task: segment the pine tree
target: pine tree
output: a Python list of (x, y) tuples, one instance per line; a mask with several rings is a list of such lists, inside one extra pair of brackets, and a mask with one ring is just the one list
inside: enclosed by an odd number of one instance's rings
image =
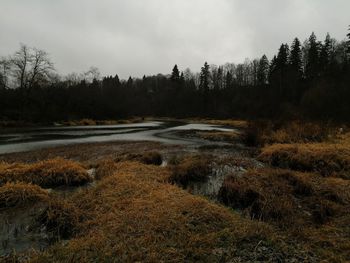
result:
[(349, 33), (347, 35), (348, 39), (347, 44), (347, 53), (349, 61), (350, 59), (350, 25), (349, 28)]
[(258, 70), (257, 75), (258, 85), (263, 85), (267, 84), (268, 80), (269, 68), (269, 63), (268, 59), (266, 55), (263, 55), (259, 61)]
[(201, 69), (200, 78), (200, 82), (199, 87), (202, 92), (207, 92), (209, 89), (209, 80), (210, 74), (209, 70), (210, 68), (207, 62), (206, 61), (204, 65)]
[(180, 80), (180, 73), (178, 69), (178, 67), (179, 66), (175, 65), (172, 71), (171, 78), (172, 81), (177, 82)]
[(233, 77), (230, 71), (227, 71), (225, 78), (225, 88), (228, 89), (231, 87), (232, 87), (233, 81)]
[(298, 38), (295, 38), (292, 44), (289, 59), (289, 64), (291, 69), (294, 74), (296, 74), (298, 79), (300, 79), (302, 76), (302, 71), (303, 73), (302, 66), (302, 57), (301, 44)]
[(277, 69), (281, 70), (285, 70), (288, 65), (289, 49), (289, 48), (288, 44), (282, 44), (279, 50), (277, 57), (276, 65)]
[(316, 34), (315, 36), (314, 31), (309, 38), (309, 39), (308, 43), (309, 47), (307, 55), (306, 74), (307, 79), (311, 79), (317, 76), (319, 72), (319, 52), (320, 54), (319, 48), (319, 44), (317, 41)]
[(329, 67), (331, 54), (332, 44), (330, 36), (328, 32), (327, 35), (323, 45), (322, 46), (320, 53), (319, 64), (320, 62), (320, 67), (324, 73), (325, 72), (329, 69)]

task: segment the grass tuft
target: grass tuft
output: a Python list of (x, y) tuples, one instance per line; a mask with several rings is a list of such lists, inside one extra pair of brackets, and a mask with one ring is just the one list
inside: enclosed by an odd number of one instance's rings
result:
[(8, 182), (18, 182), (31, 183), (46, 188), (50, 188), (60, 186), (79, 186), (91, 181), (92, 179), (82, 165), (76, 162), (59, 158), (42, 161), (30, 164), (18, 163), (0, 163), (0, 185), (3, 185)]
[(171, 171), (171, 175), (169, 179), (170, 182), (177, 184), (181, 186), (186, 187), (190, 181), (202, 181), (206, 180), (211, 173), (212, 169), (211, 170), (210, 158), (206, 156), (189, 156), (179, 160), (172, 160), (175, 164), (168, 166)]
[(39, 201), (48, 201), (48, 192), (38, 186), (30, 184), (22, 183), (7, 183), (0, 187), (0, 208), (4, 208), (15, 207), (20, 206)]

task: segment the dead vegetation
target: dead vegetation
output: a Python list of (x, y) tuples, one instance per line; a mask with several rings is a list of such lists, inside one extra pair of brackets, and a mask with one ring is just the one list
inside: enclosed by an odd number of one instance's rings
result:
[(309, 144), (277, 144), (269, 146), (263, 148), (261, 153), (259, 159), (273, 166), (303, 171), (310, 171), (317, 172), (325, 176), (338, 176), (350, 179), (350, 146), (345, 144), (323, 143), (311, 143)]
[[(267, 226), (262, 223), (250, 222), (225, 208), (212, 203), (200, 197), (199, 198), (163, 181), (170, 175), (166, 168), (141, 164), (134, 162), (118, 163), (118, 172), (101, 180), (96, 187), (79, 193), (72, 198), (72, 203), (75, 207), (84, 212), (84, 220), (78, 224), (77, 234), (65, 244), (59, 243), (45, 251), (32, 255), (31, 262), (88, 262), (113, 261), (118, 260), (128, 262), (193, 262), (225, 262), (229, 260), (247, 261), (256, 259), (277, 261), (280, 256), (286, 259), (294, 257), (297, 252), (292, 246), (285, 250), (280, 239), (277, 241)], [(257, 249), (258, 246), (265, 249)]]
[(161, 165), (163, 161), (162, 158), (161, 154), (159, 152), (151, 151), (146, 151), (148, 152), (140, 153), (130, 153), (122, 156), (116, 159), (116, 161), (135, 161), (140, 162), (144, 164), (151, 165)]
[(34, 202), (43, 201), (48, 201), (49, 196), (47, 191), (35, 185), (23, 183), (6, 183), (0, 187), (0, 208), (6, 208), (26, 205)]
[(309, 122), (294, 121), (282, 123), (265, 121), (257, 121), (253, 122), (250, 122), (244, 131), (243, 139), (246, 144), (250, 146), (262, 146), (275, 143), (281, 143), (279, 144), (290, 143), (302, 143), (319, 142), (330, 139), (336, 135), (336, 129), (328, 124), (308, 123)]
[(49, 203), (46, 209), (38, 216), (37, 221), (41, 226), (45, 226), (46, 230), (52, 237), (57, 239), (61, 238), (66, 239), (72, 236), (77, 233), (78, 225), (83, 219), (83, 214), (73, 203), (68, 200), (63, 200), (56, 198), (52, 198)]
[(346, 213), (350, 203), (350, 184), (347, 180), (331, 178), (324, 178), (316, 174), (301, 173), (288, 170), (271, 169), (265, 168), (266, 169), (251, 170), (242, 176), (231, 176), (226, 179), (219, 193), (220, 199), (227, 205), (248, 212), (251, 218), (275, 222), (283, 226), (287, 226), (290, 224), (323, 223), (327, 222), (338, 213)]
[(240, 139), (240, 135), (238, 132), (230, 131), (232, 132), (214, 131), (208, 131), (204, 132), (202, 131), (198, 131), (197, 133), (196, 131), (196, 136), (203, 139), (214, 141), (233, 142), (235, 142), (239, 140)]
[(183, 187), (187, 186), (189, 182), (194, 181), (201, 181), (206, 180), (211, 173), (211, 164), (209, 156), (197, 156), (189, 156), (177, 159), (170, 160), (169, 170), (170, 168), (171, 174), (169, 180), (172, 184), (173, 183), (177, 184)]
[(0, 163), (0, 185), (4, 185), (8, 182), (18, 182), (31, 183), (46, 188), (50, 188), (60, 186), (78, 186), (89, 182), (92, 180), (84, 167), (80, 164), (73, 161), (60, 158), (52, 159), (29, 164), (23, 163), (6, 163), (4, 162)]
[(135, 118), (116, 120), (98, 120), (88, 119), (84, 118), (86, 119), (77, 120), (63, 121), (62, 124), (66, 126), (86, 126), (105, 125), (109, 125), (126, 124), (130, 124), (140, 122), (142, 121), (142, 118)]

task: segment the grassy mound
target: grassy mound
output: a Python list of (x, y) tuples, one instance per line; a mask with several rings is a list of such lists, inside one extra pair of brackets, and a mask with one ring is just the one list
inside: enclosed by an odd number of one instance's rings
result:
[(0, 187), (0, 208), (6, 208), (19, 206), (34, 202), (41, 201), (48, 201), (48, 192), (38, 186), (30, 184), (22, 183), (7, 183)]
[(211, 203), (200, 197), (195, 197), (175, 186), (164, 182), (169, 175), (167, 169), (155, 166), (149, 166), (134, 162), (134, 163), (118, 163), (118, 173), (102, 179), (95, 188), (89, 189), (76, 195), (72, 200), (75, 206), (85, 213), (86, 219), (80, 224), (77, 236), (64, 244), (58, 244), (32, 258), (32, 262), (111, 262), (115, 261), (134, 262), (225, 262), (229, 260), (246, 261), (258, 259), (277, 261), (279, 257), (290, 258), (294, 248), (289, 248), (288, 254), (284, 251), (281, 240), (276, 242), (268, 227), (262, 223), (251, 222), (221, 206)]
[(142, 153), (138, 154), (128, 154), (123, 156), (116, 160), (117, 161), (133, 161), (140, 162), (144, 164), (151, 165), (161, 165), (162, 163), (162, 157), (160, 153), (158, 152), (153, 152), (151, 151), (149, 152)]
[(259, 159), (274, 166), (303, 171), (311, 171), (318, 172), (326, 176), (333, 175), (346, 176), (347, 174), (350, 180), (349, 172), (350, 170), (350, 149), (349, 145), (334, 144), (326, 143), (318, 143), (316, 144), (277, 144), (269, 146), (263, 148), (261, 153)]
[(59, 238), (66, 238), (70, 237), (75, 234), (79, 223), (82, 219), (82, 215), (81, 211), (77, 208), (70, 202), (66, 200), (52, 199), (49, 203), (47, 208), (41, 213), (37, 219), (38, 223), (45, 226), (47, 231), (54, 237)]
[(92, 180), (83, 166), (76, 162), (60, 158), (56, 158), (31, 164), (17, 163), (0, 163), (0, 185), (3, 185), (8, 182), (20, 182), (31, 183), (46, 188), (50, 188), (64, 185), (69, 186), (75, 186), (82, 185)]
[(190, 181), (202, 181), (206, 179), (210, 175), (211, 171), (210, 158), (205, 156), (191, 156), (178, 160), (174, 160), (175, 164), (169, 166), (171, 171), (171, 175), (169, 179), (171, 183), (175, 183), (182, 186), (186, 187)]
[(231, 176), (226, 179), (220, 191), (219, 196), (222, 202), (231, 207), (242, 210), (252, 218), (275, 223), (283, 227), (293, 227), (297, 225), (314, 224), (322, 224), (328, 222), (337, 216), (345, 215), (350, 203), (350, 183), (346, 180), (334, 178), (325, 178), (315, 174), (300, 173), (286, 170), (272, 169), (260, 169), (258, 170), (251, 170), (242, 176)]
[(257, 121), (249, 123), (244, 131), (243, 139), (246, 144), (250, 146), (263, 146), (267, 144), (280, 143), (278, 144), (291, 143), (301, 143), (320, 142), (326, 140), (335, 135), (335, 129), (323, 124), (311, 123), (306, 123), (298, 121), (294, 121), (285, 123), (272, 122), (266, 121)]

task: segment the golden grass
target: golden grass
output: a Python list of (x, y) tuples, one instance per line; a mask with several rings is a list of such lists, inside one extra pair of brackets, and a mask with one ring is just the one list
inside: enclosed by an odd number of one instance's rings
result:
[(38, 186), (30, 184), (22, 183), (7, 183), (0, 187), (0, 208), (6, 208), (20, 206), (30, 203), (40, 201), (48, 201), (48, 192)]
[(263, 148), (261, 153), (259, 159), (274, 166), (304, 171), (315, 171), (327, 176), (333, 175), (334, 176), (342, 176), (350, 178), (349, 174), (350, 170), (350, 147), (346, 144), (322, 143), (308, 144), (277, 144), (269, 146)]
[[(149, 166), (135, 163), (119, 163), (118, 172), (114, 175), (104, 178), (97, 184), (96, 188), (90, 189), (78, 194), (71, 199), (75, 207), (84, 212), (86, 219), (79, 226), (76, 236), (65, 244), (57, 244), (46, 251), (37, 254), (32, 258), (32, 262), (112, 262), (116, 261), (131, 262), (225, 262), (234, 258), (252, 260), (257, 257), (273, 260), (276, 252), (282, 249), (273, 239), (270, 230), (266, 225), (258, 223), (252, 223), (231, 212), (225, 208), (209, 202), (201, 197), (196, 197), (172, 185), (163, 182), (169, 176), (167, 169), (155, 166)], [(264, 244), (269, 252), (258, 252), (256, 248), (258, 244)], [(288, 253), (293, 253), (291, 247)]]
[(253, 218), (276, 223), (280, 226), (292, 228), (299, 225), (312, 224), (322, 224), (327, 222), (338, 214), (344, 214), (350, 206), (350, 181), (337, 178), (325, 178), (315, 174), (310, 174), (278, 169), (264, 168), (265, 169), (250, 170), (242, 176), (238, 176), (232, 175), (226, 179), (220, 191), (219, 196), (222, 202), (234, 208), (240, 209), (246, 212)]
[(232, 142), (237, 141), (239, 138), (240, 140), (240, 134), (237, 132), (232, 131), (232, 132), (215, 131), (209, 132), (202, 132), (200, 131), (196, 133), (199, 137), (208, 140), (217, 141), (221, 141)]
[(52, 198), (49, 203), (46, 209), (41, 213), (37, 219), (38, 223), (46, 227), (46, 231), (50, 233), (52, 237), (63, 238), (68, 238), (75, 234), (80, 222), (83, 220), (83, 213), (71, 202), (67, 200), (61, 200), (57, 198)]
[(169, 167), (171, 174), (168, 180), (172, 183), (175, 183), (181, 186), (186, 187), (190, 181), (201, 181), (205, 180), (209, 176), (211, 172), (211, 168), (210, 159), (208, 156), (188, 156), (178, 160), (172, 161), (176, 164), (170, 164)]
[(45, 188), (55, 187), (64, 185), (69, 186), (76, 186), (84, 184), (91, 181), (91, 179), (84, 167), (76, 162), (60, 158), (55, 158), (30, 164), (20, 163), (6, 163), (4, 162), (0, 163), (0, 186), (8, 182), (22, 182), (35, 184)]
[(206, 121), (207, 123), (215, 125), (230, 126), (237, 128), (246, 128), (248, 124), (248, 122), (244, 120), (239, 120), (228, 119), (224, 120), (210, 120)]
[(330, 126), (326, 124), (311, 123), (307, 123), (299, 121), (292, 121), (284, 123), (275, 123), (267, 121), (257, 121), (253, 122), (250, 122), (246, 128), (244, 133), (243, 138), (246, 144), (250, 146), (262, 146), (270, 144), (278, 143), (282, 144), (287, 143), (300, 143), (321, 142), (333, 138), (337, 135), (336, 128)]
[(141, 153), (137, 153), (127, 154), (120, 157), (115, 160), (118, 161), (135, 161), (140, 162), (144, 164), (151, 165), (161, 165), (163, 160), (162, 161), (162, 157), (160, 153), (155, 151), (146, 151), (148, 152)]

